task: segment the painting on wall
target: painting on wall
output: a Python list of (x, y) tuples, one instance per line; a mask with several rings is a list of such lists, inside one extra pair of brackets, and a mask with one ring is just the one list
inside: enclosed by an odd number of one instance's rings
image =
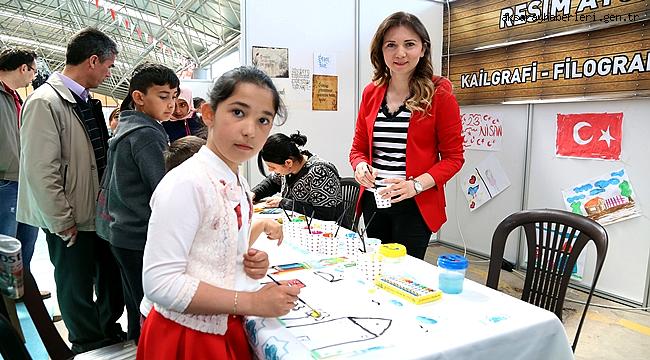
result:
[(619, 160), (621, 152), (622, 136), (622, 125), (623, 113), (585, 113), (581, 114), (557, 114), (556, 156), (561, 157), (566, 157), (596, 159), (607, 160)]
[(252, 65), (257, 68), (265, 72), (270, 78), (289, 78), (289, 52), (288, 48), (265, 47), (253, 46), (252, 49)]
[(338, 107), (338, 76), (318, 75), (313, 75), (312, 98), (312, 110), (319, 111), (337, 111)]
[(465, 174), (463, 178), (462, 189), (468, 201), (469, 210), (473, 211), (493, 198), (510, 186), (510, 182), (501, 165), (495, 155), (489, 155), (473, 169)]
[(571, 212), (585, 216), (597, 221), (602, 225), (610, 224), (640, 216), (641, 212), (633, 189), (627, 174), (624, 168), (620, 169), (580, 183), (562, 191), (565, 207)]

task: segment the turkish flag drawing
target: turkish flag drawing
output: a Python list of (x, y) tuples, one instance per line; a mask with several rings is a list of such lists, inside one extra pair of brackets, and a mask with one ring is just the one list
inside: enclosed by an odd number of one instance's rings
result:
[(623, 113), (586, 113), (582, 114), (557, 114), (556, 156), (612, 160), (619, 160), (621, 151), (622, 135), (622, 125)]

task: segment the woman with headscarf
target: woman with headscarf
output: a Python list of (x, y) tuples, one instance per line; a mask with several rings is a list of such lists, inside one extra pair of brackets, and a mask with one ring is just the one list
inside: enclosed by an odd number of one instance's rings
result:
[(197, 111), (194, 107), (193, 103), (192, 92), (190, 88), (180, 85), (180, 93), (176, 101), (176, 106), (174, 111), (170, 120), (162, 123), (169, 138), (170, 143), (180, 138), (191, 135), (197, 136), (205, 139), (207, 136), (206, 127)]

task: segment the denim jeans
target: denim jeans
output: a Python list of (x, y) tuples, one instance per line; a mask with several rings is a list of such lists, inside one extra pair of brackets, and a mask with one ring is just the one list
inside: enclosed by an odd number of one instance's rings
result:
[(34, 250), (35, 243), (38, 235), (38, 228), (26, 224), (20, 223), (16, 221), (16, 212), (18, 188), (18, 181), (0, 180), (0, 234), (6, 235), (17, 239), (21, 242), (22, 248), (22, 256), (24, 269), (29, 267)]

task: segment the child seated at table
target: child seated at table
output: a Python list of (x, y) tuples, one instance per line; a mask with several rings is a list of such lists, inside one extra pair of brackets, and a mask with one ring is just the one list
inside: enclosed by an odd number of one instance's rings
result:
[[(269, 137), (258, 156), (258, 165), (260, 172), (264, 171), (263, 162), (271, 173), (271, 174), (261, 182), (253, 188), (254, 200), (261, 201), (265, 198), (264, 202), (267, 207), (280, 207), (294, 210), (300, 213), (323, 220), (337, 220), (343, 211), (343, 204), (339, 173), (333, 164), (320, 158), (307, 150), (301, 149), (307, 143), (307, 137), (298, 132), (289, 136), (281, 133), (274, 134)], [(280, 192), (279, 196), (273, 195)]]

